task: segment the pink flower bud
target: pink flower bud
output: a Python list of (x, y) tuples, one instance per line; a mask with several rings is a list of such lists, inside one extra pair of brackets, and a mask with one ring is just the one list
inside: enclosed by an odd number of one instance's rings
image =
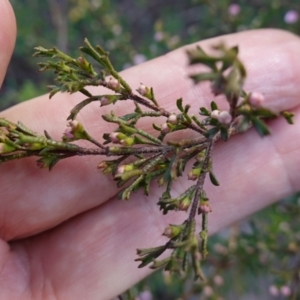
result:
[(168, 227), (166, 227), (162, 235), (167, 236), (165, 237), (171, 238), (172, 236), (172, 232), (173, 234), (172, 229), (169, 225)]
[(208, 213), (212, 212), (212, 210), (209, 204), (205, 203), (202, 203), (199, 208), (200, 213)]
[(146, 290), (142, 292), (141, 292), (138, 297), (139, 300), (152, 300), (153, 298), (152, 293), (150, 291)]
[(203, 293), (207, 296), (208, 296), (208, 297), (213, 295), (214, 293), (213, 289), (211, 289), (213, 288), (209, 286), (205, 286), (203, 289)]
[(161, 132), (166, 134), (167, 132), (168, 134), (170, 132), (170, 128), (167, 123), (163, 123), (165, 124), (162, 124), (161, 128)]
[(118, 137), (119, 133), (117, 132), (112, 132), (109, 136), (110, 141), (113, 143), (119, 143), (120, 141)]
[(107, 87), (113, 89), (118, 89), (120, 86), (120, 84), (118, 80), (114, 78), (109, 78), (111, 79), (107, 79), (105, 80), (107, 84)]
[(163, 235), (169, 238), (173, 238), (177, 236), (182, 232), (183, 228), (180, 226), (172, 225), (170, 225), (166, 227), (162, 235)]
[(219, 110), (213, 110), (211, 113), (210, 117), (214, 119), (218, 119), (220, 112)]
[(101, 162), (97, 165), (98, 170), (99, 169), (105, 169), (109, 166), (108, 165), (106, 161), (103, 161)]
[(123, 174), (125, 171), (125, 167), (126, 166), (122, 165), (117, 168), (116, 175), (121, 174)]
[(187, 197), (183, 199), (178, 202), (177, 206), (178, 210), (187, 211), (191, 203), (191, 199), (188, 197)]
[(231, 114), (227, 111), (221, 111), (219, 115), (218, 116), (218, 121), (223, 125), (227, 125), (231, 123), (232, 119), (232, 118)]
[(213, 280), (216, 285), (219, 286), (223, 285), (224, 281), (223, 277), (219, 276), (221, 275), (218, 275), (214, 276)]
[(74, 134), (73, 133), (72, 128), (66, 128), (63, 134), (63, 138), (68, 139), (66, 140), (71, 140), (75, 138)]
[(139, 89), (138, 87), (137, 91), (140, 95), (145, 96), (148, 92), (147, 87), (145, 85), (141, 84), (140, 83)]
[(168, 118), (167, 122), (174, 125), (177, 124), (177, 115), (175, 114), (171, 114)]
[(240, 5), (236, 4), (232, 3), (234, 4), (229, 5), (228, 7), (228, 11), (229, 15), (233, 16), (237, 16), (240, 12), (241, 9)]
[(283, 296), (287, 297), (291, 295), (291, 288), (289, 286), (283, 285), (285, 286), (281, 286), (280, 291), (280, 292)]
[(160, 31), (156, 31), (158, 32), (155, 32), (154, 36), (154, 40), (158, 42), (162, 41), (164, 38), (164, 33)]
[(297, 11), (293, 10), (290, 10), (285, 14), (284, 19), (285, 23), (289, 24), (293, 24), (297, 22), (299, 19), (299, 15)]
[(66, 126), (68, 126), (73, 130), (77, 128), (79, 123), (78, 122), (77, 120), (69, 120), (68, 125)]
[(272, 296), (276, 296), (275, 297), (279, 295), (279, 291), (277, 287), (275, 285), (271, 285), (269, 288), (269, 292)]
[(258, 107), (263, 106), (261, 105), (265, 102), (265, 98), (264, 95), (258, 92), (255, 92), (251, 93), (249, 97), (249, 101), (250, 105), (255, 106), (253, 107)]
[(100, 106), (104, 106), (110, 104), (110, 102), (109, 98), (108, 98), (104, 96), (102, 98), (101, 96), (100, 102)]

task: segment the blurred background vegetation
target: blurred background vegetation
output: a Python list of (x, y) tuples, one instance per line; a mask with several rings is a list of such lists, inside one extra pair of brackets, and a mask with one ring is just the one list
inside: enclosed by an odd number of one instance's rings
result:
[[(182, 45), (223, 34), (257, 28), (269, 27), (285, 29), (300, 35), (300, 0), (242, 0), (233, 2), (226, 0), (122, 0), (22, 0), (10, 0), (15, 11), (18, 25), (18, 34), (16, 48), (4, 83), (0, 93), (0, 110), (47, 92), (46, 86), (52, 82), (47, 74), (40, 75), (37, 71), (36, 60), (31, 57), (35, 46), (51, 47), (55, 45), (62, 50), (76, 56), (77, 48), (81, 45), (84, 38), (88, 37), (93, 44), (100, 44), (109, 51), (118, 71), (165, 53)], [(172, 279), (169, 274), (158, 272), (136, 286), (132, 292), (133, 296), (124, 295), (123, 299), (129, 298), (142, 300), (169, 299), (180, 299), (184, 300), (203, 299), (217, 300), (226, 299), (240, 299), (244, 300), (257, 299), (300, 299), (300, 193), (284, 200), (255, 215), (250, 219), (234, 225), (211, 238), (210, 245), (211, 249), (208, 261), (204, 266), (209, 281), (204, 285), (195, 284), (189, 279)]]

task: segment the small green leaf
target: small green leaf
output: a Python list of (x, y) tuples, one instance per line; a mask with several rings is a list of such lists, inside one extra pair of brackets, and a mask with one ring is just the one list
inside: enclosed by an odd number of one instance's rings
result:
[(210, 171), (209, 174), (210, 179), (213, 185), (218, 186), (220, 185), (218, 181), (212, 171)]
[(266, 118), (273, 118), (277, 117), (277, 114), (268, 109), (261, 107), (259, 108), (258, 108), (254, 111), (254, 115), (256, 116), (260, 116)]
[(211, 103), (211, 110), (213, 111), (214, 110), (218, 110), (218, 108), (217, 104), (213, 101)]
[(184, 114), (186, 115), (188, 112), (191, 106), (192, 105), (186, 105), (184, 108)]
[(228, 128), (222, 126), (220, 129), (221, 137), (224, 141), (227, 141), (228, 139)]
[(51, 171), (54, 166), (60, 159), (58, 156), (54, 155), (49, 155), (44, 157), (43, 157), (38, 160), (37, 161), (37, 165), (41, 168), (49, 168), (49, 171)]
[(171, 257), (167, 257), (169, 258), (166, 258), (162, 260), (154, 260), (153, 263), (150, 267), (150, 269), (157, 269), (162, 267), (168, 264), (171, 259)]
[(204, 107), (200, 107), (200, 115), (209, 116), (210, 116), (210, 112)]
[(219, 128), (218, 127), (214, 127), (210, 129), (205, 133), (205, 135), (208, 139), (212, 139), (219, 131)]
[(281, 115), (285, 118), (289, 125), (290, 124), (294, 124), (293, 120), (294, 114), (295, 113), (291, 113), (287, 111), (283, 111), (282, 113), (281, 111)]
[(180, 99), (177, 99), (176, 104), (178, 109), (182, 112), (184, 111), (182, 103), (183, 102), (182, 98), (178, 98)]
[(68, 116), (67, 120), (74, 120), (79, 112), (83, 108), (87, 105), (94, 101), (95, 100), (89, 99), (87, 99), (82, 101), (74, 107), (71, 111), (69, 116)]
[(252, 121), (254, 127), (260, 136), (262, 136), (262, 137), (270, 134), (270, 133), (269, 129), (265, 123), (265, 122), (260, 119), (259, 119), (256, 117), (251, 117), (251, 121)]
[(202, 73), (191, 75), (190, 78), (195, 82), (193, 83), (198, 83), (204, 81), (212, 81), (216, 79), (218, 75), (219, 74), (217, 74), (213, 72), (210, 72), (206, 73)]
[(161, 127), (153, 123), (152, 126), (154, 129), (160, 132), (161, 131)]

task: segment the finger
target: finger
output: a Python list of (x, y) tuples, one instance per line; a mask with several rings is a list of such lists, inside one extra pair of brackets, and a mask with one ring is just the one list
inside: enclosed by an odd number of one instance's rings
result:
[[(89, 158), (75, 158), (58, 164), (50, 174), (35, 167), (31, 159), (21, 162), (13, 162), (1, 167), (1, 178), (3, 199), (0, 204), (5, 214), (2, 219), (2, 238), (9, 239), (29, 235), (54, 226), (77, 214), (94, 207), (106, 201), (116, 193), (115, 183), (109, 177), (105, 177), (94, 168), (99, 158)], [(280, 31), (255, 31), (222, 37), (221, 40), (230, 45), (240, 45), (242, 60), (245, 61), (249, 76), (247, 85), (253, 89), (265, 93), (271, 106), (277, 109), (288, 109), (297, 106), (299, 90), (299, 60), (294, 52), (300, 41), (296, 36)], [(181, 96), (190, 104), (196, 103), (195, 109), (209, 101), (212, 97), (208, 89), (193, 86), (188, 78), (189, 71), (183, 49), (179, 49), (167, 55), (126, 71), (123, 75), (133, 87), (137, 87), (141, 81), (154, 88), (157, 93), (160, 103), (169, 110), (175, 110), (175, 99)], [(3, 114), (8, 118), (16, 120), (22, 117), (22, 121), (37, 130), (44, 128), (52, 135), (57, 137), (57, 132), (63, 132), (64, 122), (63, 117), (67, 116), (69, 111), (78, 101), (80, 96), (60, 95), (54, 99), (49, 101), (42, 97), (10, 109)], [(81, 117), (90, 131), (101, 136), (109, 128), (102, 127), (99, 131), (99, 108), (92, 105), (84, 111)], [(220, 42), (219, 38), (202, 42), (201, 45), (206, 48)], [(126, 104), (117, 109), (123, 113), (128, 109)], [(14, 188), (12, 189), (12, 178)]]
[(16, 36), (16, 27), (14, 14), (10, 4), (8, 0), (4, 0), (0, 2), (1, 19), (0, 17), (0, 26), (1, 30), (0, 35), (0, 86), (2, 84), (10, 58), (11, 58)]

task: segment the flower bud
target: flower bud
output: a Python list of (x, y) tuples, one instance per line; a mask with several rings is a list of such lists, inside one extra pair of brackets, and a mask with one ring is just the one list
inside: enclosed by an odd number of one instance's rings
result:
[(263, 106), (261, 105), (265, 102), (265, 98), (264, 95), (258, 92), (254, 92), (252, 93), (251, 93), (248, 100), (251, 106), (258, 107)]
[(114, 90), (119, 88), (120, 86), (120, 84), (118, 80), (114, 78), (109, 78), (111, 79), (107, 79), (105, 80), (107, 84), (107, 87), (112, 89)]
[(198, 179), (201, 173), (201, 168), (199, 167), (197, 168), (193, 168), (188, 174), (188, 180), (192, 180), (194, 181)]
[(271, 285), (270, 287), (269, 285), (269, 293), (273, 296), (275, 297), (279, 295), (279, 291), (277, 287), (275, 285)]
[(284, 17), (284, 19), (285, 23), (289, 24), (293, 24), (297, 22), (299, 19), (299, 15), (297, 11), (293, 10), (288, 10)]
[(203, 294), (204, 292), (205, 296), (209, 297), (213, 295), (214, 293), (214, 292), (211, 286), (205, 286), (203, 289)]
[(78, 65), (84, 69), (89, 71), (91, 66), (90, 67), (90, 63), (83, 57), (82, 56), (78, 57), (77, 61)]
[(97, 165), (98, 170), (99, 169), (105, 169), (109, 166), (108, 165), (106, 161), (103, 161), (101, 162)]
[(287, 297), (291, 295), (291, 288), (289, 286), (285, 285), (283, 286), (281, 286), (280, 291), (281, 294), (285, 297)]
[(191, 203), (191, 199), (190, 197), (186, 197), (184, 198), (177, 203), (176, 206), (177, 206), (178, 210), (187, 211)]
[(67, 125), (67, 127), (64, 132), (63, 135), (63, 140), (66, 141), (70, 141), (82, 139), (87, 139), (88, 137), (87, 133), (86, 132), (81, 123), (80, 123), (76, 120), (70, 120)]
[(100, 106), (104, 106), (110, 104), (110, 102), (109, 98), (108, 98), (104, 96), (102, 98), (101, 96), (100, 102)]
[(218, 275), (214, 276), (213, 280), (216, 285), (219, 286), (223, 285), (224, 281), (223, 277), (219, 276), (221, 275)]
[(110, 141), (113, 143), (119, 144), (123, 140), (128, 137), (124, 134), (119, 132), (112, 132), (109, 136)]
[(210, 206), (207, 202), (208, 201), (204, 201), (200, 204), (199, 209), (199, 213), (208, 213), (212, 212), (212, 210)]
[(231, 123), (232, 119), (232, 118), (231, 114), (227, 111), (221, 111), (217, 118), (219, 122), (223, 125), (227, 125)]
[(117, 168), (116, 175), (122, 174), (126, 172), (128, 172), (134, 170), (134, 168), (133, 164), (130, 164), (126, 165), (121, 165)]
[(5, 143), (0, 143), (0, 154), (12, 152), (16, 150), (16, 148), (12, 145), (10, 145), (4, 142)]
[(163, 123), (161, 127), (161, 132), (165, 134), (170, 132), (171, 129), (170, 128), (167, 123)]
[(177, 225), (171, 225), (170, 223), (170, 225), (166, 227), (162, 235), (163, 235), (171, 239), (178, 236), (182, 231), (183, 230), (183, 226)]
[(146, 291), (141, 292), (138, 296), (137, 300), (153, 300), (153, 296), (151, 292), (148, 290), (144, 290)]
[(241, 8), (239, 4), (237, 4), (233, 3), (234, 4), (230, 4), (228, 7), (228, 11), (229, 15), (233, 16), (237, 16), (240, 12)]
[(149, 91), (147, 87), (145, 85), (141, 84), (140, 84), (139, 88), (137, 90), (138, 93), (143, 96), (147, 95)]
[(211, 113), (210, 117), (214, 119), (218, 119), (220, 112), (219, 110), (213, 110)]
[(66, 128), (63, 134), (63, 139), (66, 140), (71, 140), (75, 139), (75, 137), (73, 133), (72, 132), (72, 128)]
[(132, 146), (135, 142), (135, 141), (134, 137), (126, 137), (126, 138), (121, 140), (120, 143), (124, 146)]
[(177, 115), (176, 114), (172, 114), (168, 117), (167, 122), (174, 125), (177, 124)]

